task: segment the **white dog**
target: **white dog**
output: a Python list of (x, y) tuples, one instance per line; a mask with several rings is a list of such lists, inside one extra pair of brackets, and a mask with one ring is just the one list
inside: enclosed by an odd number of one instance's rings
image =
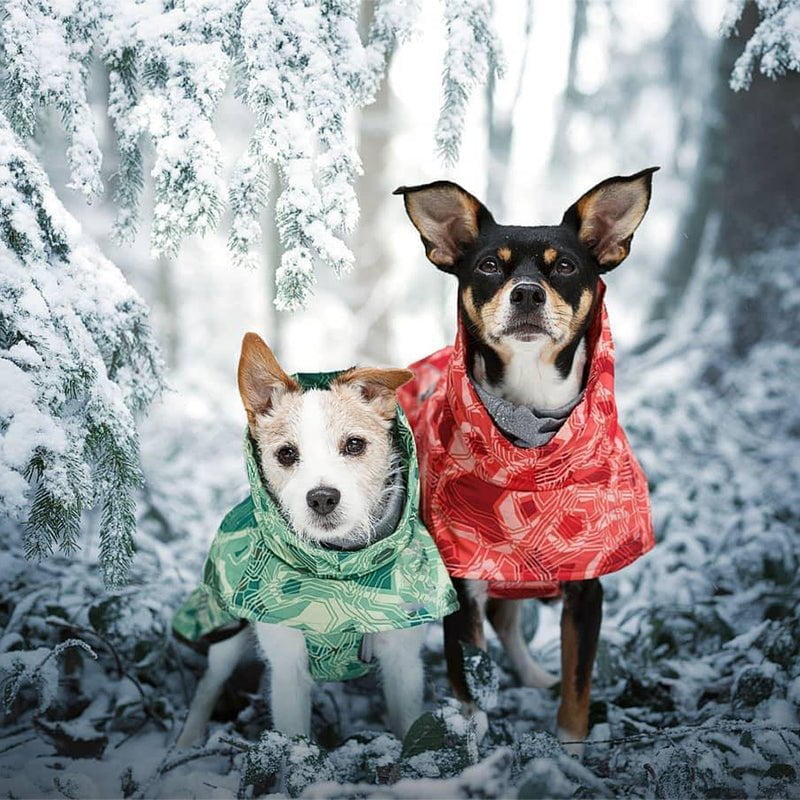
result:
[[(310, 388), (285, 373), (266, 344), (256, 334), (245, 335), (238, 371), (239, 387), (248, 420), (258, 480), (286, 523), (282, 555), (296, 547), (318, 559), (347, 558), (372, 547), (385, 559), (389, 543), (405, 542), (401, 549), (424, 548), (425, 563), (432, 562), (430, 602), (412, 603), (391, 602), (390, 614), (407, 605), (412, 623), (364, 635), (358, 655), (379, 665), (391, 729), (400, 738), (421, 712), (423, 695), (423, 670), (420, 653), (425, 621), (442, 617), (455, 607), (454, 594), (432, 541), (416, 518), (416, 482), (413, 486), (413, 534), (409, 540), (395, 533), (400, 515), (407, 521), (408, 471), (392, 430), (397, 410), (395, 390), (412, 376), (407, 370), (355, 368), (334, 376), (324, 388)], [(310, 688), (315, 669), (310, 668), (308, 632), (287, 624), (257, 621), (251, 614), (234, 635), (210, 644), (207, 669), (199, 684), (177, 746), (186, 748), (201, 739), (223, 686), (247, 648), (252, 632), (270, 667), (271, 705), (274, 728), (288, 734), (310, 735)], [(404, 586), (416, 583), (418, 575), (396, 579)], [(420, 617), (419, 607), (426, 609), (427, 617)]]

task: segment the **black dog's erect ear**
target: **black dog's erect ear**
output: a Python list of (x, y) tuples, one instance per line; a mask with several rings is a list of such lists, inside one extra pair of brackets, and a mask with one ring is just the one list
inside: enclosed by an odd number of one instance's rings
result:
[(433, 183), (411, 187), (400, 187), (392, 193), (404, 196), (405, 207), (409, 217), (419, 232), (429, 260), (444, 272), (453, 272), (455, 265), (462, 254), (475, 240), (482, 224), (492, 221), (491, 214), (476, 198), (456, 184), (448, 181), (438, 181)]
[(632, 237), (647, 211), (651, 195), (652, 175), (660, 167), (651, 167), (633, 175), (612, 177), (598, 184), (587, 192), (566, 211), (561, 223), (572, 227), (583, 243), (592, 251), (603, 273), (619, 265), (629, 254)]

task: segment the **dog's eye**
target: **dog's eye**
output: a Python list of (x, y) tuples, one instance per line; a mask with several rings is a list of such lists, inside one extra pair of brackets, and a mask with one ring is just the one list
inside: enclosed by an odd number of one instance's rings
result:
[(275, 454), (276, 459), (282, 466), (287, 467), (294, 465), (299, 459), (299, 452), (293, 445), (285, 445), (277, 450)]
[(557, 263), (554, 271), (560, 275), (570, 275), (576, 271), (576, 267), (570, 260), (562, 259)]
[(486, 274), (495, 274), (501, 271), (497, 262), (494, 258), (486, 258), (480, 262), (478, 266), (478, 270)]
[(343, 450), (343, 454), (353, 456), (363, 453), (366, 448), (366, 441), (360, 437), (349, 437), (345, 443)]

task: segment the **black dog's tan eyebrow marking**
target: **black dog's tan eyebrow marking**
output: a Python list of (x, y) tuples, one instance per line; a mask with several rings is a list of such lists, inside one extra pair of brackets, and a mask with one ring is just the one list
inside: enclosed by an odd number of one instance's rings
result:
[(498, 248), (497, 252), (498, 258), (502, 261), (507, 263), (511, 260), (512, 254), (510, 248), (506, 246)]
[(546, 265), (550, 265), (554, 263), (558, 255), (557, 251), (553, 247), (548, 247), (544, 252), (543, 256), (544, 258), (544, 262)]

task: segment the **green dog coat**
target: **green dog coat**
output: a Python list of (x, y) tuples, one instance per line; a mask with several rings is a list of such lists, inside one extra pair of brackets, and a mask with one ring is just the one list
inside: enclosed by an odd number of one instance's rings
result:
[[(419, 477), (413, 435), (399, 405), (392, 435), (401, 458), (406, 497), (398, 524), (391, 534), (357, 551), (333, 550), (302, 540), (294, 533), (262, 481), (254, 441), (245, 433), (244, 451), (251, 494), (225, 516), (213, 540), (204, 567), (202, 581), (172, 618), (175, 635), (193, 646), (202, 646), (227, 638), (240, 630), (246, 621), (286, 625), (304, 632), (311, 675), (318, 680), (345, 680), (365, 674), (374, 666), (368, 634), (413, 627), (441, 618), (458, 608), (456, 595), (435, 544), (418, 515)], [(339, 372), (295, 375), (304, 388), (326, 388)]]

